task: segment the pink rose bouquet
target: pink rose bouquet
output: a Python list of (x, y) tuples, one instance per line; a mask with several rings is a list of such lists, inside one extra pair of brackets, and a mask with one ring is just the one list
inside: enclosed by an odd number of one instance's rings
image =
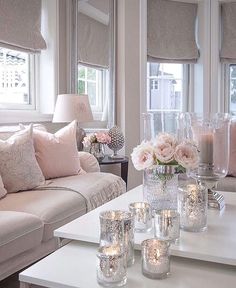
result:
[(155, 165), (176, 165), (180, 168), (191, 169), (196, 168), (198, 161), (198, 151), (196, 146), (194, 143), (187, 141), (178, 142), (176, 138), (172, 135), (167, 133), (161, 133), (152, 141), (143, 141), (141, 144), (134, 148), (131, 157), (134, 167), (138, 170), (143, 170), (147, 168), (151, 168)]
[(111, 142), (111, 138), (107, 132), (96, 132), (98, 133), (88, 134), (88, 135), (84, 137), (83, 142), (82, 142), (85, 147), (90, 147), (92, 143), (96, 143), (109, 144)]

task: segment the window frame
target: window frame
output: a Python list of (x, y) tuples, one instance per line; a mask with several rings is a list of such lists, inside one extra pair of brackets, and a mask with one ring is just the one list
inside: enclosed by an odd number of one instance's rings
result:
[(11, 103), (1, 103), (0, 101), (0, 109), (1, 111), (5, 110), (9, 111), (16, 110), (24, 110), (26, 111), (31, 110), (36, 110), (36, 82), (35, 84), (36, 76), (36, 58), (37, 56), (35, 54), (25, 53), (28, 54), (29, 60), (29, 65), (28, 69), (29, 73), (29, 104)]

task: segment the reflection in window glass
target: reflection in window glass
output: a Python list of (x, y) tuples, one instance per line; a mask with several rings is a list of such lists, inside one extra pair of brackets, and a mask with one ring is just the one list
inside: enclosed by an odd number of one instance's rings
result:
[(29, 85), (29, 54), (25, 53), (0, 47), (0, 103), (15, 104), (30, 104)]
[(170, 111), (182, 111), (183, 91), (183, 64), (147, 63), (147, 104), (148, 110), (155, 111), (163, 110)]
[(101, 112), (102, 114), (105, 105), (106, 91), (106, 74), (107, 70), (105, 69), (98, 69), (81, 65), (78, 65), (78, 93), (81, 94), (88, 94), (91, 107), (93, 112)]
[(230, 85), (229, 94), (230, 92), (229, 110), (232, 114), (236, 115), (236, 65), (230, 65)]

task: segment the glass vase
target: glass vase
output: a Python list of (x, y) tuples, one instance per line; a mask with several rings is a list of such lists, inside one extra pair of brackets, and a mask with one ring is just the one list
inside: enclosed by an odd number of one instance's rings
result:
[(104, 159), (105, 155), (105, 151), (104, 144), (102, 143), (91, 143), (90, 152), (89, 150), (90, 154), (91, 154), (96, 157), (98, 161), (102, 161), (100, 160)]
[(177, 166), (171, 165), (157, 165), (145, 170), (144, 169), (143, 189), (143, 194), (144, 200), (150, 204), (153, 211), (158, 210), (170, 209), (175, 210), (177, 209), (177, 201), (178, 183)]

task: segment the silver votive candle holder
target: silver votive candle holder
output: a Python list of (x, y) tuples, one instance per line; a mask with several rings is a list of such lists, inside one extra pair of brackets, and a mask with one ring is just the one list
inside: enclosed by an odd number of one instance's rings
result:
[(152, 228), (152, 212), (150, 204), (145, 202), (135, 202), (129, 204), (129, 210), (133, 216), (134, 218), (134, 231), (137, 232), (149, 232)]
[(170, 245), (168, 241), (159, 240), (159, 239), (154, 238), (152, 239), (148, 239), (143, 241), (141, 245), (142, 249), (142, 271), (143, 275), (149, 278), (156, 279), (163, 279), (167, 277), (169, 275), (170, 271), (170, 266), (169, 245)]
[(180, 214), (180, 228), (186, 231), (193, 232), (201, 232), (207, 230), (207, 215), (208, 199), (207, 188), (201, 185), (194, 184), (190, 184), (179, 188), (178, 199), (178, 210)]
[(108, 287), (122, 286), (126, 284), (127, 278), (127, 273), (125, 253), (120, 245), (111, 245), (109, 246), (105, 246), (101, 247), (98, 249), (97, 258), (97, 280), (99, 284), (103, 286)]
[(118, 244), (122, 246), (125, 252), (127, 262), (127, 266), (131, 266), (134, 262), (134, 220), (132, 215), (130, 212), (121, 210), (107, 210), (109, 211), (104, 211), (100, 213), (100, 246), (105, 246), (113, 244)]
[(180, 235), (180, 217), (179, 213), (175, 210), (156, 210), (154, 216), (154, 237), (159, 238), (157, 239), (169, 241), (172, 243), (178, 243), (178, 242)]

